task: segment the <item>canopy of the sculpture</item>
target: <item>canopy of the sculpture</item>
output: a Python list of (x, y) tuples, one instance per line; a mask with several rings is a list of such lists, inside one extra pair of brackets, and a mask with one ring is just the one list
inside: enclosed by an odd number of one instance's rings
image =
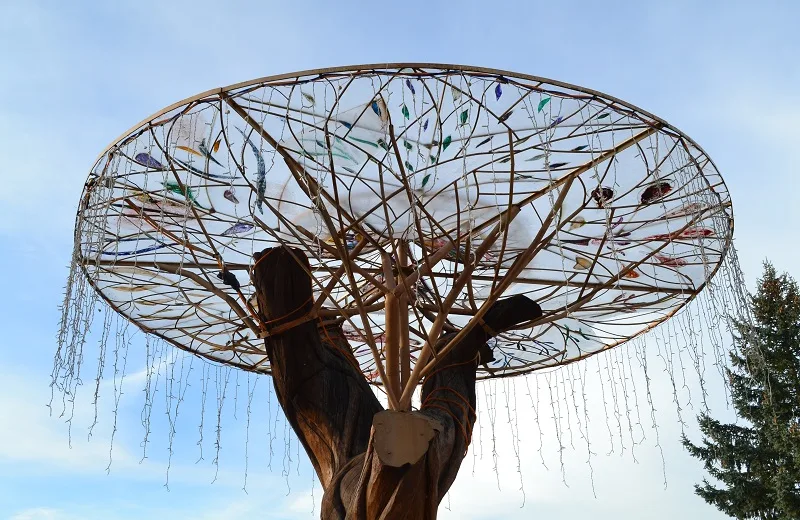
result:
[[(107, 302), (141, 328), (200, 356), (252, 370), (270, 371), (253, 311), (247, 304), (254, 292), (249, 277), (254, 252), (282, 244), (301, 249), (310, 260), (320, 320), (344, 318), (344, 329), (364, 373), (373, 381), (376, 374), (358, 307), (365, 310), (379, 350), (384, 336), (383, 296), (373, 282), (384, 282), (380, 251), (404, 246), (409, 256), (405, 275), (423, 267), (424, 258), (452, 241), (457, 246), (413, 286), (409, 311), (412, 364), (433, 318), (465, 265), (477, 265), (468, 283), (457, 295), (447, 323), (462, 327), (493, 292), (517, 257), (532, 246), (537, 252), (500, 297), (524, 293), (544, 308), (543, 319), (500, 334), (491, 344), (496, 360), (480, 369), (480, 377), (511, 375), (564, 364), (619, 344), (667, 318), (698, 293), (722, 261), (732, 236), (732, 213), (728, 193), (714, 165), (697, 145), (662, 120), (606, 95), (534, 77), (484, 69), (423, 65), (401, 65), (323, 70), (264, 79), (209, 92), (170, 107), (128, 132), (101, 155), (86, 182), (75, 231), (86, 276)], [(480, 259), (473, 252), (511, 212), (516, 215)], [(354, 256), (352, 278), (340, 269), (342, 253)], [(241, 293), (220, 278), (223, 267), (241, 283)]]

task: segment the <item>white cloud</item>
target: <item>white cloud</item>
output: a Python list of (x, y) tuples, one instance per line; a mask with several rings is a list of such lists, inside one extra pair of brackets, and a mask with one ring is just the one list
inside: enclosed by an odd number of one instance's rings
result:
[(12, 515), (8, 520), (78, 520), (79, 517), (74, 516), (58, 509), (48, 508), (35, 508), (24, 510)]
[[(483, 383), (478, 389), (480, 422), (456, 483), (441, 508), (441, 518), (529, 518), (532, 512), (550, 512), (563, 519), (591, 509), (596, 519), (620, 518), (620, 512), (660, 505), (650, 518), (665, 519), (690, 510), (712, 519), (714, 510), (691, 496), (691, 484), (699, 479), (701, 467), (684, 453), (678, 443), (680, 428), (675, 424), (670, 384), (663, 373), (654, 378), (652, 389), (658, 411), (661, 441), (667, 459), (668, 491), (662, 489), (661, 461), (649, 423), (649, 408), (645, 405), (642, 383), (638, 381), (640, 411), (648, 439), (635, 449), (640, 465), (632, 462), (623, 399), (618, 395), (622, 436), (613, 411), (604, 412), (595, 364), (592, 360), (585, 389), (588, 398), (594, 473), (594, 484), (599, 498), (593, 498), (586, 460), (586, 449), (571, 410), (571, 444), (563, 406), (561, 442), (567, 447), (563, 454), (567, 486), (562, 483), (556, 431), (545, 377), (539, 376), (539, 415), (537, 423), (527, 391), (536, 392), (536, 377), (531, 378), (527, 387), (522, 380)], [(32, 474), (74, 476), (102, 475), (108, 460), (107, 419), (91, 443), (76, 439), (72, 450), (67, 449), (64, 425), (47, 415), (46, 407), (29, 404), (45, 402), (47, 385), (23, 374), (2, 373), (0, 388), (0, 424), (25, 424), (24, 428), (0, 429), (0, 459), (6, 467)], [(201, 500), (196, 503), (169, 506), (157, 502), (135, 512), (155, 518), (249, 519), (268, 509), (272, 518), (312, 518), (312, 509), (318, 516), (322, 490), (317, 486), (313, 503), (308, 486), (299, 489), (293, 476), (291, 495), (284, 496), (288, 488), (280, 475), (280, 461), (271, 472), (259, 463), (251, 463), (247, 495), (240, 491), (243, 481), (242, 461), (230, 459), (228, 451), (222, 450), (223, 463), (217, 483), (210, 489), (227, 498), (224, 502)], [(142, 486), (158, 488), (165, 480), (165, 460), (162, 453), (140, 465), (130, 436), (117, 438), (110, 483), (140, 481)], [(15, 514), (63, 515), (52, 517), (58, 520), (76, 518), (135, 519), (134, 512), (104, 511), (110, 507), (104, 500), (102, 513), (87, 509), (94, 502), (85, 498), (69, 507), (50, 508), (48, 502)], [(187, 462), (185, 454), (174, 459), (169, 481), (180, 492), (209, 484), (214, 471)], [(487, 395), (493, 403), (494, 431), (498, 460), (496, 475), (492, 454), (492, 430)], [(81, 421), (94, 412), (85, 401), (76, 408)], [(136, 417), (139, 410), (122, 404), (121, 419)], [(517, 402), (508, 401), (513, 421), (508, 418), (505, 387), (517, 395)], [(539, 427), (544, 441), (542, 453), (550, 470), (543, 468), (539, 452)], [(126, 387), (126, 396), (136, 395), (144, 381)], [(254, 448), (265, 432), (254, 428), (251, 432)], [(237, 451), (236, 441), (227, 435), (222, 444)], [(616, 453), (606, 457), (611, 446), (608, 435), (612, 435)], [(620, 437), (625, 441), (625, 457), (620, 457)], [(694, 424), (692, 411), (683, 414), (688, 423)], [(518, 464), (522, 475), (525, 497), (523, 502)], [(304, 460), (303, 481), (310, 477)], [(279, 431), (276, 447), (284, 445)], [(607, 397), (610, 410), (614, 405), (610, 393)], [(519, 430), (519, 440), (511, 435), (512, 430)], [(631, 415), (635, 423), (635, 410), (631, 402)], [(696, 397), (699, 390), (689, 382)], [(661, 365), (650, 368), (660, 372)]]
[[(79, 442), (74, 438), (73, 448), (69, 450), (65, 425), (56, 417), (50, 417), (46, 404), (50, 397), (46, 394), (47, 386), (41, 379), (21, 377), (17, 374), (4, 372), (0, 378), (0, 423), (7, 426), (0, 429), (0, 459), (10, 463), (17, 462), (25, 462), (46, 467), (48, 472), (60, 469), (71, 472), (97, 472), (102, 470), (108, 462), (108, 444)], [(120, 447), (113, 455), (124, 465), (131, 457)], [(80, 442), (86, 438), (81, 436)]]

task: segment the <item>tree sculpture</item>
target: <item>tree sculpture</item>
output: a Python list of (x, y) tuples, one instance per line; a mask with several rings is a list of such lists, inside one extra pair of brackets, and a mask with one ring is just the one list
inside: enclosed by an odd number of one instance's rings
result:
[(755, 295), (751, 296), (752, 322), (740, 321), (736, 326), (738, 351), (731, 353), (732, 369), (728, 369), (732, 402), (737, 414), (746, 422), (739, 424), (725, 424), (703, 412), (699, 418), (701, 430), (705, 436), (701, 445), (695, 445), (684, 436), (683, 443), (692, 455), (702, 461), (710, 476), (722, 484), (720, 488), (704, 479), (703, 484), (696, 486), (696, 492), (708, 502), (732, 517), (744, 519), (769, 519), (780, 520), (800, 517), (800, 426), (800, 292), (796, 282), (785, 274), (778, 276), (774, 268), (767, 263)]
[[(101, 154), (85, 187), (77, 219), (74, 261), (54, 375), (54, 386), (71, 393), (95, 294), (144, 331), (208, 360), (271, 376), (279, 400), (324, 486), (323, 518), (434, 518), (440, 500), (455, 478), (473, 433), (476, 380), (511, 376), (558, 367), (610, 349), (661, 324), (701, 292), (721, 265), (731, 261), (732, 212), (728, 193), (713, 163), (693, 141), (660, 119), (617, 99), (559, 82), (496, 70), (445, 65), (405, 64), (326, 69), (266, 78), (209, 91), (174, 105), (138, 124)], [(727, 280), (737, 275), (726, 267)]]

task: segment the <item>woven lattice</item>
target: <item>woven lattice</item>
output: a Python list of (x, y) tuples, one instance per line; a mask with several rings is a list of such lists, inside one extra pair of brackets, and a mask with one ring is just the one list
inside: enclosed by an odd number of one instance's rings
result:
[(87, 181), (77, 219), (78, 260), (92, 285), (112, 307), (145, 330), (197, 355), (250, 370), (269, 372), (262, 337), (276, 331), (256, 318), (249, 275), (254, 252), (283, 244), (302, 250), (311, 261), (315, 300), (313, 313), (296, 317), (295, 322), (341, 320), (364, 375), (379, 384), (376, 360), (383, 360), (385, 293), (403, 294), (408, 306), (408, 351), (412, 369), (432, 331), (464, 328), (497, 298), (524, 293), (543, 307), (544, 318), (500, 334), (492, 344), (494, 360), (480, 368), (479, 377), (506, 376), (561, 365), (618, 345), (668, 318), (701, 290), (723, 260), (730, 243), (733, 223), (729, 195), (715, 166), (696, 144), (667, 123), (626, 103), (595, 92), (539, 78), (493, 70), (437, 65), (389, 65), (328, 69), (262, 79), (208, 92), (164, 109), (124, 135), (100, 156)]

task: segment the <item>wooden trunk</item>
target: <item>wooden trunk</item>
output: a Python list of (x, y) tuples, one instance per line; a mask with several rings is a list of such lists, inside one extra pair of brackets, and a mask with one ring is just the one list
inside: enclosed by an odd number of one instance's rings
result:
[[(482, 327), (474, 327), (466, 337), (438, 363), (437, 368), (423, 383), (420, 410), (412, 412), (385, 411), (362, 374), (339, 325), (322, 326), (319, 322), (308, 321), (266, 339), (266, 349), (271, 365), (276, 394), (289, 422), (303, 445), (324, 489), (321, 514), (322, 519), (387, 519), (432, 520), (436, 518), (438, 505), (455, 479), (470, 442), (475, 419), (475, 392), (476, 370), (479, 364), (488, 362), (491, 352), (486, 343), (496, 332), (542, 315), (539, 306), (524, 296), (516, 296), (496, 303), (484, 318)], [(308, 260), (299, 250), (280, 247), (257, 252), (253, 277), (262, 321), (272, 328), (306, 315), (312, 308), (312, 282), (307, 272)], [(441, 336), (439, 344), (443, 344), (451, 337), (452, 333)]]

